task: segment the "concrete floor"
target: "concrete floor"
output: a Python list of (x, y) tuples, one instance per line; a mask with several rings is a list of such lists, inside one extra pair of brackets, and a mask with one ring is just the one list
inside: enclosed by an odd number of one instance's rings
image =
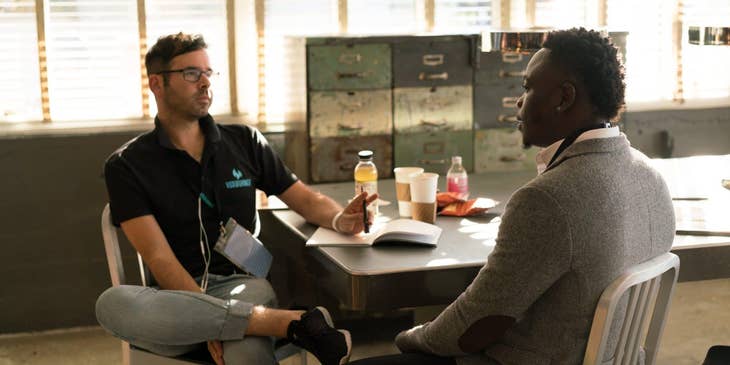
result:
[[(657, 365), (700, 365), (709, 346), (717, 344), (730, 344), (730, 279), (681, 283), (677, 285), (663, 339)], [(90, 327), (30, 334), (0, 335), (0, 365), (66, 365), (121, 364), (120, 342), (97, 327)], [(394, 335), (399, 329), (408, 325), (406, 320), (376, 320), (367, 322), (367, 326), (356, 323), (347, 323), (343, 326), (351, 329), (355, 345), (352, 358), (357, 359), (374, 355), (394, 353), (397, 351), (391, 342)], [(314, 358), (310, 358), (310, 364), (318, 364)], [(288, 365), (292, 362), (285, 362), (281, 365)]]

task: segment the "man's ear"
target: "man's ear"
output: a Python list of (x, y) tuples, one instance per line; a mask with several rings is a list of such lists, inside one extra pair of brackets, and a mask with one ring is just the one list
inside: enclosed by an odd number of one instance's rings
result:
[(150, 74), (148, 78), (149, 87), (152, 92), (156, 94), (156, 93), (160, 92), (163, 87), (163, 83), (164, 81), (161, 75), (154, 74)]
[(561, 112), (559, 111), (564, 111), (568, 109), (575, 103), (576, 95), (576, 88), (573, 82), (569, 81), (565, 81), (561, 84), (560, 89), (561, 97), (560, 104), (556, 107), (556, 111)]

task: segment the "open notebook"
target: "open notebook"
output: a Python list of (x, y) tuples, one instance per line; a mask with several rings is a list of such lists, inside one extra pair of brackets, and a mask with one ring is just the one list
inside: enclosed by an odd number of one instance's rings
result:
[(310, 239), (306, 242), (306, 246), (371, 246), (379, 244), (412, 244), (419, 245), (436, 246), (442, 231), (440, 227), (430, 224), (410, 219), (398, 219), (389, 222), (377, 224), (372, 226), (368, 234), (362, 233), (355, 235), (346, 235), (338, 233), (333, 230), (321, 227), (317, 229)]

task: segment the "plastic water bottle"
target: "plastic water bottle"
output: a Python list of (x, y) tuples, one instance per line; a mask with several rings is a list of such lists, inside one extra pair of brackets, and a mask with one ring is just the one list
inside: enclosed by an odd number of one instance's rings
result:
[[(373, 161), (373, 152), (369, 150), (363, 150), (358, 153), (359, 161), (354, 170), (355, 188), (355, 195), (359, 194), (364, 191), (370, 195), (378, 192), (377, 184), (378, 174), (377, 169)], [(378, 207), (377, 202), (375, 202), (371, 204), (370, 203), (368, 211), (374, 215), (378, 215)]]
[(467, 173), (462, 164), (462, 160), (461, 156), (452, 156), (452, 164), (447, 173), (447, 192), (456, 193), (462, 199), (467, 199), (469, 194)]

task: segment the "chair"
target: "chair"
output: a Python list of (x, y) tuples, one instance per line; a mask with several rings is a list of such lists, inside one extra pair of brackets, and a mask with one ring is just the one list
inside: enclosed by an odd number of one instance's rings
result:
[[(179, 365), (200, 364), (215, 365), (207, 351), (199, 351), (172, 358), (155, 354), (133, 346), (122, 340), (122, 365), (136, 365), (140, 364), (151, 365)], [(109, 203), (103, 209), (101, 220), (101, 226), (107, 261), (113, 287), (125, 284), (125, 274), (116, 227), (112, 225)], [(302, 365), (306, 365), (307, 359), (306, 351), (290, 343), (281, 345), (277, 344), (275, 350), (275, 358), (279, 361), (298, 355)], [(137, 253), (138, 263), (142, 285), (148, 285), (148, 277), (149, 273), (139, 253)]]
[(654, 365), (672, 294), (679, 273), (679, 258), (671, 253), (666, 253), (630, 268), (610, 284), (601, 295), (594, 316), (585, 354), (583, 364), (588, 365), (606, 364), (603, 360), (607, 352), (614, 350), (606, 347), (613, 320), (616, 315), (618, 305), (625, 293), (629, 292), (628, 303), (613, 359), (610, 364), (633, 365), (637, 364), (642, 346), (646, 354), (645, 365)]

